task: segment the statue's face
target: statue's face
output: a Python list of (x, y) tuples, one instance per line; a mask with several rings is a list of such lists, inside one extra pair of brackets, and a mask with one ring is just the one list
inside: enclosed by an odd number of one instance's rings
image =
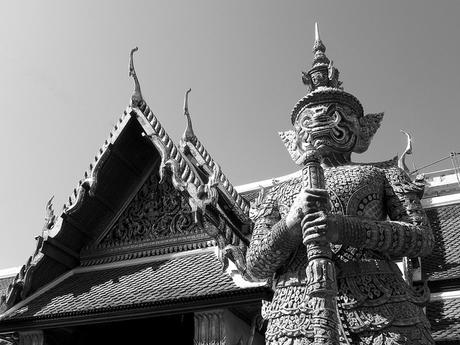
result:
[(344, 153), (351, 153), (356, 143), (359, 130), (359, 123), (356, 115), (351, 108), (340, 104), (333, 104), (328, 104), (316, 105), (304, 108), (298, 116), (294, 125), (297, 136), (297, 144), (301, 150), (309, 141), (323, 156), (333, 152)]

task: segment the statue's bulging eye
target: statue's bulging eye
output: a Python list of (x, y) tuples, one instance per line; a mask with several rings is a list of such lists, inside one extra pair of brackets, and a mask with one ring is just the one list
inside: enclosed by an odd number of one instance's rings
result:
[(339, 112), (338, 111), (334, 111), (331, 118), (333, 122), (337, 122), (336, 123), (340, 122), (342, 118)]
[(300, 120), (300, 125), (303, 127), (307, 127), (312, 124), (312, 119), (314, 116), (314, 115), (313, 111), (309, 110), (302, 112), (302, 116)]
[(301, 123), (302, 127), (307, 127), (311, 124), (312, 120), (311, 120), (310, 116), (306, 115), (302, 120)]

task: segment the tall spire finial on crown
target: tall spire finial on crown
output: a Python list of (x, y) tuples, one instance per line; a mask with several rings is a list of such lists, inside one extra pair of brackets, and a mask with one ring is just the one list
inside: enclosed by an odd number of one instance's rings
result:
[(302, 80), (307, 88), (307, 94), (315, 90), (319, 87), (325, 87), (340, 88), (341, 83), (338, 79), (339, 75), (339, 71), (333, 66), (333, 62), (329, 60), (325, 54), (326, 48), (321, 39), (320, 36), (318, 23), (315, 23), (315, 41), (313, 47), (313, 51), (314, 55), (311, 69), (307, 72), (302, 72)]
[[(343, 90), (342, 83), (339, 79), (339, 71), (333, 66), (333, 62), (327, 58), (325, 54), (326, 48), (321, 39), (318, 23), (315, 23), (315, 39), (313, 47), (313, 54), (314, 54), (312, 66), (306, 72), (302, 72), (302, 80), (306, 87), (307, 93), (302, 99), (298, 101), (291, 113), (291, 121), (294, 125), (300, 113), (301, 114), (305, 108), (312, 104), (316, 104), (339, 103), (351, 108), (358, 117), (362, 117), (364, 114), (363, 107), (357, 98), (351, 94)], [(366, 148), (364, 144), (359, 147), (357, 145), (355, 152), (364, 152)], [(283, 142), (291, 141), (285, 134)]]
[(321, 41), (319, 31), (319, 27), (317, 22), (315, 22), (315, 42), (317, 41)]
[(317, 22), (315, 22), (315, 40), (313, 48), (314, 57), (312, 66), (314, 67), (315, 66), (319, 64), (329, 64), (329, 60), (326, 56), (325, 54), (326, 48), (322, 41), (321, 40), (319, 32), (319, 27)]

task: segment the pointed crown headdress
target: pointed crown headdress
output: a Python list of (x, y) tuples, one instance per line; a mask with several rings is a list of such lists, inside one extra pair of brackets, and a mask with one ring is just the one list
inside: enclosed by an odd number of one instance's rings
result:
[(358, 117), (362, 117), (364, 112), (361, 104), (357, 98), (343, 90), (342, 83), (339, 79), (339, 70), (333, 66), (333, 62), (325, 55), (326, 48), (320, 38), (318, 24), (315, 22), (315, 40), (313, 48), (314, 57), (313, 58), (312, 68), (306, 72), (302, 72), (302, 80), (307, 89), (307, 95), (302, 98), (295, 106), (291, 114), (291, 121), (294, 123), (298, 114), (302, 111), (305, 106), (319, 103), (336, 102), (349, 106), (354, 110)]
[[(364, 115), (364, 110), (359, 100), (351, 94), (344, 91), (339, 80), (339, 72), (325, 54), (326, 48), (320, 38), (318, 24), (315, 22), (315, 42), (313, 48), (314, 55), (312, 67), (308, 72), (302, 72), (302, 80), (307, 89), (307, 95), (300, 99), (297, 103), (291, 113), (291, 120), (293, 125), (299, 114), (303, 112), (305, 108), (316, 105), (331, 103), (338, 103), (351, 108), (357, 117), (360, 127), (356, 144), (355, 145), (353, 151), (357, 153), (361, 153), (366, 151), (383, 118), (383, 113), (374, 113)], [(294, 131), (280, 132), (283, 141), (291, 154), (296, 150), (290, 146), (296, 141), (292, 138), (296, 137)]]

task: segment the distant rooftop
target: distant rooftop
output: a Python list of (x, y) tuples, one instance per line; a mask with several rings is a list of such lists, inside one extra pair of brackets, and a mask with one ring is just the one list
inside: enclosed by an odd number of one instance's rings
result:
[(17, 266), (19, 267), (13, 267), (2, 269), (0, 269), (0, 279), (14, 276), (18, 273), (21, 268), (21, 266)]
[[(422, 205), (425, 207), (434, 207), (457, 203), (460, 203), (460, 174), (458, 169), (446, 169), (446, 170), (424, 173), (426, 184), (425, 192), (422, 201)], [(234, 187), (237, 191), (248, 199), (248, 201), (252, 201), (257, 195), (261, 188), (269, 188), (277, 184), (297, 177), (301, 175), (300, 169), (299, 171), (286, 175), (258, 181)]]

